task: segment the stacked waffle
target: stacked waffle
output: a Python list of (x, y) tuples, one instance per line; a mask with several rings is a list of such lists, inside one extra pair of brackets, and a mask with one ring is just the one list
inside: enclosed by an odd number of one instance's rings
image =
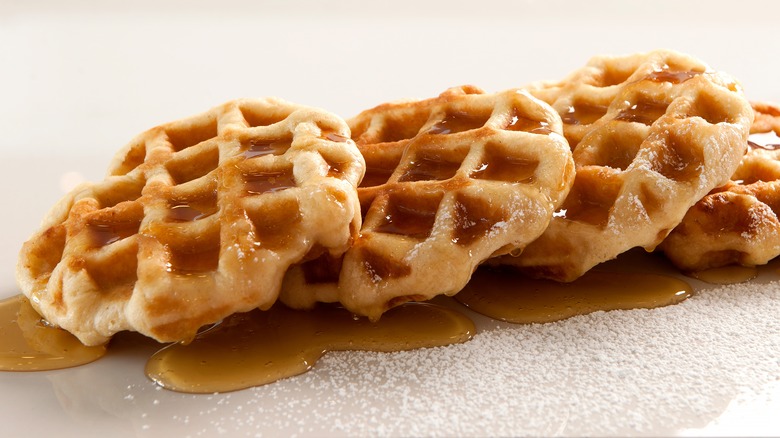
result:
[(780, 253), (780, 222), (775, 215), (774, 182), (780, 175), (774, 143), (749, 140), (750, 132), (780, 132), (780, 111), (771, 105), (749, 105), (736, 81), (693, 58), (669, 50), (621, 57), (598, 57), (564, 79), (491, 94), (470, 86), (449, 89), (436, 98), (385, 103), (345, 121), (331, 113), (274, 99), (233, 101), (197, 116), (157, 127), (140, 135), (116, 155), (105, 181), (78, 187), (54, 207), (39, 230), (22, 248), (16, 276), (22, 289), (45, 319), (74, 333), (86, 344), (104, 344), (116, 331), (134, 330), (161, 341), (190, 340), (200, 328), (233, 313), (268, 307), (279, 301), (296, 308), (310, 308), (318, 302), (338, 302), (353, 312), (373, 319), (402, 302), (458, 293), (481, 263), (512, 265), (533, 276), (570, 282), (597, 264), (634, 247), (661, 248), (677, 265), (690, 270), (727, 263), (761, 264)]

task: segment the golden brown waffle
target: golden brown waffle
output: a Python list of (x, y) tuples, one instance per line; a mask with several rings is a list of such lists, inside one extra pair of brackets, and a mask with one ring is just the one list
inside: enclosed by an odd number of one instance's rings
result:
[(355, 187), (364, 173), (364, 163), (343, 119), (321, 110), (292, 104), (276, 99), (252, 100), (235, 100), (196, 116), (157, 127), (138, 136), (114, 157), (105, 181), (76, 188), (54, 207), (37, 233), (23, 246), (17, 270), (18, 283), (36, 308), (49, 321), (75, 334), (86, 345), (103, 343), (120, 330), (134, 330), (161, 341), (190, 340), (200, 326), (213, 323), (232, 313), (270, 307), (276, 301), (282, 278), (289, 265), (322, 253), (338, 255), (347, 249), (360, 227), (359, 204)]
[(572, 147), (577, 170), (574, 184), (569, 195), (544, 234), (518, 257), (503, 257), (497, 263), (514, 265), (534, 276), (570, 282), (598, 263), (611, 259), (630, 248), (639, 246), (651, 251), (677, 225), (690, 207), (713, 188), (725, 183), (733, 172), (743, 154), (753, 113), (736, 82), (695, 59), (671, 51), (656, 51), (645, 54), (617, 57), (597, 56), (585, 66), (560, 82), (537, 84), (530, 92), (554, 106), (563, 119), (564, 133)]
[(688, 211), (683, 220), (669, 235), (659, 247), (678, 268), (688, 271), (694, 271), (734, 264), (752, 266), (764, 264), (780, 254), (780, 160), (780, 106), (764, 103), (752, 103), (756, 115), (748, 142), (748, 150), (730, 181), (725, 185), (714, 190), (697, 203)]
[(561, 120), (549, 106), (518, 89), (487, 95), (474, 86), (449, 89), (437, 98), (385, 104), (364, 112), (349, 121), (353, 137), (367, 162), (367, 172), (358, 190), (364, 218), (360, 236), (342, 259), (324, 256), (291, 270), (285, 280), (281, 300), (295, 307), (309, 307), (316, 301), (339, 301), (353, 312), (376, 319), (387, 309), (408, 300), (424, 300), (440, 294), (454, 295), (466, 284), (477, 265), (488, 257), (522, 248), (545, 230), (555, 208), (560, 204), (568, 191), (573, 177), (573, 163), (569, 148), (561, 134)]

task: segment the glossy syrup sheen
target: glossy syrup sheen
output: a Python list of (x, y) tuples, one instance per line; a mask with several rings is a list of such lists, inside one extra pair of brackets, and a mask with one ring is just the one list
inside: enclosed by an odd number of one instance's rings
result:
[(641, 123), (647, 125), (652, 125), (653, 122), (665, 114), (668, 104), (661, 102), (656, 102), (647, 101), (637, 103), (623, 110), (616, 116), (615, 120)]
[(540, 121), (531, 119), (518, 115), (517, 111), (514, 111), (507, 125), (504, 129), (514, 131), (522, 131), (540, 134), (548, 134), (552, 132), (549, 128), (549, 126), (547, 122)]
[(0, 301), (0, 371), (33, 371), (52, 370), (73, 367), (95, 361), (106, 353), (106, 346), (86, 347), (75, 337), (66, 331), (47, 324), (36, 312), (25, 297), (20, 295)]
[(292, 141), (290, 140), (252, 140), (249, 144), (245, 151), (243, 152), (243, 156), (245, 159), (249, 159), (260, 156), (271, 155), (282, 155), (290, 148)]
[(649, 74), (646, 79), (657, 82), (668, 82), (674, 84), (679, 84), (687, 81), (698, 75), (702, 74), (704, 72), (690, 71), (674, 71), (667, 68), (655, 71)]
[(140, 222), (92, 222), (88, 226), (93, 241), (96, 246), (105, 246), (123, 239), (138, 233), (140, 226)]
[(414, 162), (410, 163), (410, 167), (403, 173), (399, 179), (400, 182), (413, 181), (440, 180), (446, 180), (453, 177), (461, 165), (461, 161), (449, 161), (446, 157), (430, 156), (420, 156)]
[(195, 393), (208, 393), (237, 390), (268, 383), (305, 372), (327, 351), (348, 350), (397, 351), (461, 343), (470, 339), (476, 331), (473, 322), (459, 312), (437, 305), (421, 303), (411, 303), (390, 310), (374, 324), (363, 318), (356, 318), (345, 309), (324, 305), (313, 311), (296, 311), (278, 305), (267, 311), (257, 311), (234, 315), (213, 329), (202, 333), (188, 345), (174, 344), (156, 353), (147, 363), (146, 374), (163, 387), (177, 391)]
[(210, 216), (218, 211), (217, 196), (217, 192), (211, 192), (204, 196), (198, 198), (186, 200), (174, 201), (169, 204), (168, 220), (175, 222), (188, 222), (198, 220)]
[(605, 115), (608, 109), (607, 106), (596, 105), (594, 104), (578, 103), (570, 107), (561, 117), (564, 124), (575, 125), (588, 125), (593, 123)]
[(428, 133), (431, 134), (453, 134), (472, 130), (480, 128), (484, 125), (488, 118), (464, 112), (458, 112), (449, 114), (445, 118), (429, 128)]
[(246, 182), (246, 189), (249, 194), (262, 194), (268, 192), (274, 192), (297, 186), (291, 168), (289, 169), (260, 172), (256, 172), (244, 175)]
[(690, 277), (713, 284), (732, 284), (745, 282), (754, 279), (758, 274), (758, 269), (755, 267), (747, 267), (735, 265), (726, 266), (688, 273)]
[(547, 323), (597, 311), (659, 307), (678, 303), (691, 296), (692, 288), (686, 282), (669, 276), (655, 274), (591, 271), (571, 283), (560, 283), (548, 280), (537, 280), (524, 277), (513, 271), (479, 268), (468, 284), (455, 298), (470, 309), (495, 319), (515, 323)]

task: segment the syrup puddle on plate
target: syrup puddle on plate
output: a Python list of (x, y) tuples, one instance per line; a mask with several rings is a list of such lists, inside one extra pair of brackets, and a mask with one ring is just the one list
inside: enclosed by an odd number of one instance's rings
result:
[(597, 311), (643, 308), (652, 308), (676, 304), (691, 296), (693, 290), (689, 284), (676, 278), (660, 274), (611, 272), (592, 270), (571, 283), (560, 283), (548, 280), (537, 280), (524, 277), (509, 269), (494, 269), (482, 267), (475, 272), (467, 286), (455, 296), (456, 300), (472, 310), (492, 318), (513, 323), (547, 323)]
[(25, 297), (20, 295), (0, 301), (0, 371), (38, 371), (68, 368), (90, 363), (105, 355), (106, 346), (86, 347), (77, 338), (66, 331), (49, 325), (37, 313)]
[[(189, 344), (172, 344), (154, 353), (145, 366), (147, 376), (162, 387), (179, 392), (198, 393), (227, 392), (265, 384), (307, 372), (326, 351), (345, 350), (399, 351), (467, 342), (476, 332), (474, 323), (459, 311), (433, 303), (408, 303), (386, 312), (376, 323), (354, 316), (345, 309), (332, 305), (320, 305), (313, 311), (294, 310), (278, 305), (267, 311), (255, 311), (233, 315), (201, 333)], [(454, 298), (470, 309), (496, 319), (516, 323), (544, 323), (601, 310), (651, 308), (679, 303), (691, 295), (692, 289), (686, 282), (670, 276), (650, 273), (590, 271), (571, 284), (529, 279), (511, 270), (499, 270), (482, 267), (475, 272), (466, 288)], [(106, 347), (85, 347), (73, 336), (44, 322), (24, 297), (17, 296), (0, 303), (0, 370), (47, 370), (71, 367), (94, 361), (106, 353)], [(122, 343), (112, 343), (110, 349), (122, 350)]]
[(243, 314), (237, 314), (199, 335), (189, 344), (172, 344), (153, 355), (146, 365), (146, 375), (164, 388), (187, 393), (211, 393), (237, 390), (270, 383), (280, 379), (304, 373), (327, 351), (344, 350), (398, 351), (461, 343), (470, 339), (476, 331), (473, 322), (459, 312), (437, 305), (424, 303), (411, 303), (389, 310), (375, 324), (364, 318), (356, 318), (345, 309), (332, 306), (320, 306), (314, 311), (292, 310), (282, 306), (275, 306), (267, 311), (257, 310)]
[(747, 282), (757, 277), (759, 273), (758, 268), (754, 267), (749, 267), (734, 265), (727, 266), (691, 272), (686, 274), (691, 277), (711, 284), (733, 284)]

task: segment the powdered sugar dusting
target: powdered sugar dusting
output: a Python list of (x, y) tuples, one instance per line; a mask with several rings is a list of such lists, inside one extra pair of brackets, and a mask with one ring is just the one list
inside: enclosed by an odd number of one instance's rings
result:
[[(169, 405), (182, 407), (173, 415), (174, 422), (197, 428), (196, 437), (219, 434), (249, 436), (320, 436), (585, 435), (668, 435), (680, 430), (701, 428), (720, 415), (732, 399), (745, 397), (767, 385), (777, 384), (780, 372), (780, 282), (752, 283), (706, 289), (679, 305), (651, 310), (599, 312), (549, 324), (511, 325), (476, 316), (481, 333), (465, 344), (397, 353), (341, 352), (327, 354), (309, 373), (271, 385), (240, 392), (203, 397), (154, 391), (154, 400), (166, 397), (180, 399)], [(136, 397), (133, 403), (145, 403), (144, 412), (154, 411), (152, 397)], [(211, 406), (207, 410), (187, 408), (193, 403)]]
[[(714, 287), (692, 280), (698, 294), (678, 305), (649, 310), (599, 312), (549, 324), (517, 325), (502, 323), (462, 310), (473, 317), (481, 332), (465, 344), (395, 353), (339, 352), (326, 354), (308, 373), (262, 387), (227, 394), (189, 395), (160, 390), (143, 378), (137, 362), (116, 356), (79, 368), (51, 374), (48, 378), (72, 417), (91, 421), (106, 414), (127, 420), (137, 436), (168, 436), (175, 431), (181, 436), (345, 436), (646, 435), (669, 435), (684, 431), (692, 435), (723, 414), (733, 400), (761, 397), (761, 392), (780, 383), (780, 280), (768, 267), (749, 284)], [(447, 305), (460, 306), (453, 301), (442, 299)], [(149, 357), (146, 351), (137, 358)]]

